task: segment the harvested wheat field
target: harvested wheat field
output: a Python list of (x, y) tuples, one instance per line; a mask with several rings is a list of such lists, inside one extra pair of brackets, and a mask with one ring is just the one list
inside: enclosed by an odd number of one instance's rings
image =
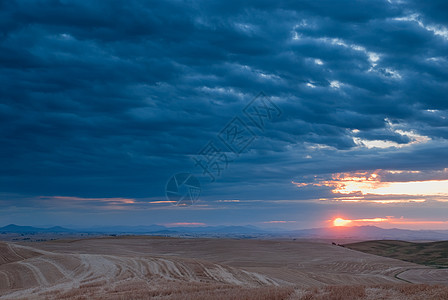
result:
[[(213, 239), (188, 239), (137, 237), (117, 237), (59, 241), (26, 244), (0, 243), (0, 299), (422, 299), (422, 294), (427, 299), (448, 299), (448, 287), (427, 285), (448, 283), (448, 274), (445, 269), (436, 269), (394, 259), (377, 256), (329, 244), (303, 241), (241, 240)], [(348, 297), (341, 297), (342, 293), (346, 293)]]

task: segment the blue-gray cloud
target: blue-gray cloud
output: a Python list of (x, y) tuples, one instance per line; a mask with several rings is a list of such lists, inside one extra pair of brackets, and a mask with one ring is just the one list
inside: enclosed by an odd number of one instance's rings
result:
[[(191, 158), (203, 147), (262, 90), (282, 109), (282, 116), (268, 125), (246, 152), (229, 165), (217, 182), (205, 186), (204, 193), (206, 201), (224, 199), (312, 199), (312, 192), (299, 191), (291, 182), (292, 178), (347, 171), (388, 168), (434, 172), (447, 167), (446, 142), (448, 135), (448, 56), (447, 4), (443, 1), (338, 1), (229, 1), (221, 3), (205, 1), (148, 1), (0, 1), (0, 144), (2, 203), (7, 206), (38, 206), (40, 196), (56, 196), (151, 199), (163, 199), (166, 179), (178, 171), (200, 172)], [(368, 146), (379, 141), (392, 147), (374, 148)], [(11, 194), (24, 196), (11, 201)]]

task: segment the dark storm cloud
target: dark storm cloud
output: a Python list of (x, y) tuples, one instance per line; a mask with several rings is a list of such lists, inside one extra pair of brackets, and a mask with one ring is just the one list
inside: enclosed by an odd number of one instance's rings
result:
[(436, 23), (448, 25), (448, 22), (446, 18), (446, 14), (445, 14), (448, 10), (448, 2), (441, 0), (435, 0), (430, 2), (430, 3), (418, 1), (414, 0), (415, 1), (410, 1), (406, 3), (408, 6), (408, 10), (420, 13), (429, 19)]
[[(291, 179), (299, 176), (365, 169), (388, 168), (437, 170), (446, 166), (448, 72), (446, 17), (447, 9), (444, 1), (426, 3), (386, 1), (247, 1), (212, 2), (208, 1), (48, 1), (0, 1), (0, 95), (0, 156), (2, 163), (0, 186), (1, 192), (28, 195), (16, 201), (17, 205), (36, 205), (29, 197), (48, 196), (148, 198), (153, 197), (163, 199), (165, 183), (169, 176), (179, 171), (201, 172), (190, 158), (203, 147), (262, 90), (284, 111), (280, 119), (270, 123), (243, 155), (230, 164), (218, 181), (204, 190), (207, 199), (235, 198), (306, 199), (313, 193), (298, 195)], [(367, 142), (380, 140), (403, 146), (384, 149), (368, 149), (359, 145), (354, 138)], [(417, 144), (410, 131), (432, 139)]]

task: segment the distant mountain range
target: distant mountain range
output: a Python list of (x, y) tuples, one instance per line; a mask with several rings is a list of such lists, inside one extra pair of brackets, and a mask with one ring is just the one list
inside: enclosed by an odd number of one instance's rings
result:
[(248, 238), (265, 237), (306, 238), (339, 239), (360, 239), (365, 240), (388, 239), (411, 240), (448, 240), (448, 230), (419, 230), (393, 229), (385, 229), (374, 226), (330, 227), (328, 228), (320, 228), (297, 230), (284, 230), (280, 229), (272, 230), (262, 229), (251, 225), (245, 226), (212, 226), (190, 227), (168, 227), (160, 225), (138, 226), (111, 226), (95, 227), (76, 229), (69, 229), (58, 226), (47, 228), (41, 228), (29, 226), (20, 226), (12, 224), (0, 228), (0, 233), (63, 233), (72, 234), (85, 233), (108, 234), (145, 234), (175, 236), (216, 237), (244, 237)]
[(46, 233), (44, 232), (51, 233), (76, 232), (73, 230), (69, 229), (58, 226), (56, 226), (48, 228), (41, 228), (29, 226), (20, 226), (13, 224), (8, 225), (3, 227), (0, 227), (0, 233)]

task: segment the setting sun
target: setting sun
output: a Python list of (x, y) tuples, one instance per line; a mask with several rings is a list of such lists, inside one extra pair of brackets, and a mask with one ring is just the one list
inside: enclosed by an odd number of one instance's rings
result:
[(333, 226), (345, 226), (351, 223), (352, 222), (351, 220), (347, 220), (340, 218), (336, 218), (333, 222)]

